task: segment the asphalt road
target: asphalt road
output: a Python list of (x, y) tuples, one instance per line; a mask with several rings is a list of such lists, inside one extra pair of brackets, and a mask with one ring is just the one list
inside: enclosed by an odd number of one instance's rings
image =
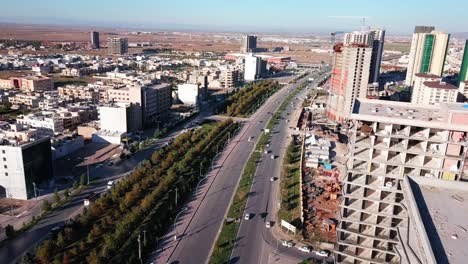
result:
[(83, 211), (83, 201), (90, 193), (101, 193), (105, 191), (108, 181), (118, 179), (126, 175), (134, 169), (141, 161), (150, 157), (154, 151), (158, 149), (180, 134), (181, 131), (192, 124), (196, 121), (200, 121), (212, 114), (211, 108), (203, 111), (188, 124), (179, 128), (164, 138), (158, 141), (153, 145), (147, 148), (137, 152), (129, 158), (116, 165), (111, 166), (105, 165), (99, 168), (90, 168), (90, 175), (91, 180), (100, 177), (95, 181), (79, 195), (75, 196), (62, 207), (54, 211), (41, 220), (29, 230), (20, 234), (20, 235), (12, 240), (8, 241), (5, 245), (0, 248), (0, 264), (14, 263), (20, 259), (26, 252), (31, 251), (38, 244), (45, 239), (52, 228), (59, 226), (63, 226), (65, 222)]
[[(307, 77), (296, 83), (285, 87), (270, 97), (264, 105), (254, 113), (244, 125), (242, 130), (227, 147), (225, 152), (215, 166), (217, 172), (208, 174), (208, 182), (204, 188), (204, 195), (197, 195), (186, 206), (187, 210), (181, 216), (178, 222), (178, 239), (176, 242), (173, 237), (176, 233), (172, 230), (162, 238), (159, 246), (152, 254), (148, 263), (205, 263), (209, 261), (211, 250), (221, 226), (245, 164), (254, 148), (256, 142), (272, 115), (289, 93), (300, 85)], [(255, 138), (249, 142), (249, 137)]]
[[(283, 263), (290, 261), (297, 263), (305, 259), (313, 259), (322, 260), (324, 257), (317, 256), (315, 252), (307, 253), (300, 251), (295, 247), (289, 248), (282, 246), (278, 240), (274, 235), (271, 229), (265, 227), (266, 221), (273, 221), (275, 226), (281, 224), (276, 221), (279, 199), (279, 179), (281, 172), (282, 162), (291, 139), (290, 123), (287, 120), (295, 116), (294, 112), (300, 112), (303, 99), (308, 93), (308, 89), (304, 89), (290, 102), (295, 103), (295, 107), (290, 103), (283, 113), (280, 121), (273, 130), (270, 141), (269, 154), (263, 154), (257, 169), (244, 213), (252, 214), (250, 220), (242, 220), (234, 248), (231, 255), (231, 259), (229, 263), (245, 263), (249, 264), (266, 263)], [(318, 82), (312, 82), (308, 87), (315, 88)], [(275, 155), (276, 159), (271, 159), (271, 155)], [(269, 179), (272, 177), (276, 178), (273, 182)], [(319, 76), (314, 76), (315, 80), (319, 79)], [(333, 261), (331, 257), (328, 261)]]

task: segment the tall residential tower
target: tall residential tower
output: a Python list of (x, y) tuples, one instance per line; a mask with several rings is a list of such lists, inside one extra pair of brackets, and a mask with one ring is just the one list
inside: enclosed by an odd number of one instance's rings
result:
[(92, 33), (91, 31), (91, 44), (93, 48), (99, 49), (100, 47), (99, 32), (97, 32), (93, 31)]
[(242, 38), (241, 48), (241, 52), (249, 53), (250, 52), (256, 52), (257, 48), (257, 36), (253, 35), (244, 35)]
[(450, 34), (434, 30), (434, 27), (420, 26), (416, 26), (414, 34), (413, 34), (408, 67), (405, 84), (408, 86), (413, 86), (415, 75), (419, 73), (428, 73), (441, 76), (443, 72), (448, 46)]

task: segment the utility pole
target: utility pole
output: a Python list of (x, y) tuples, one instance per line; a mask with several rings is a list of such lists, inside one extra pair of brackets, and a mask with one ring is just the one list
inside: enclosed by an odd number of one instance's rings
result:
[(138, 257), (140, 261), (141, 263), (142, 261), (142, 259), (141, 254), (142, 256), (141, 247), (141, 234), (139, 234), (138, 237)]
[(89, 173), (90, 175), (89, 170), (89, 162), (87, 165), (87, 184), (88, 186), (90, 182), (89, 177), (90, 176)]
[(36, 185), (35, 182), (31, 183), (33, 184), (34, 194), (36, 201), (37, 199)]

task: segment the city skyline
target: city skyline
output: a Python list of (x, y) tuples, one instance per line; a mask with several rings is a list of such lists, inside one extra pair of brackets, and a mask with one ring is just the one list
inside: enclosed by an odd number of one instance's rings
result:
[[(441, 13), (437, 7), (441, 4), (433, 0), (427, 1), (420, 0), (408, 2), (394, 1), (390, 4), (365, 0), (360, 0), (352, 5), (342, 3), (338, 0), (327, 1), (326, 3), (313, 3), (303, 0), (298, 0), (288, 5), (273, 5), (266, 1), (262, 0), (251, 3), (244, 0), (233, 2), (223, 1), (222, 5), (212, 0), (207, 0), (202, 3), (183, 0), (168, 2), (139, 1), (139, 4), (121, 1), (108, 1), (92, 2), (87, 0), (76, 3), (68, 3), (52, 0), (38, 2), (25, 0), (4, 3), (0, 12), (0, 22), (7, 23), (15, 23), (104, 27), (123, 28), (173, 30), (267, 32), (271, 31), (296, 33), (315, 32), (325, 32), (333, 30), (343, 30), (347, 31), (360, 29), (362, 20), (357, 17), (367, 17), (366, 25), (385, 28), (391, 34), (411, 34), (414, 25), (433, 25), (447, 32), (464, 32), (464, 24), (460, 18), (468, 7), (468, 3), (462, 3), (452, 0), (445, 5), (456, 5), (460, 8), (451, 10), (450, 13)], [(28, 9), (23, 8), (27, 5)]]

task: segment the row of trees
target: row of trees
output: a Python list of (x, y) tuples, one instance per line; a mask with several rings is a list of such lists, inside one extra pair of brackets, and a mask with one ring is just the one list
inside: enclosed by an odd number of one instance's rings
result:
[(114, 186), (107, 194), (98, 199), (80, 216), (56, 236), (43, 242), (36, 250), (33, 258), (41, 263), (47, 263), (51, 261), (58, 263), (100, 263), (104, 262), (119, 263), (138, 263), (138, 235), (145, 235), (142, 245), (144, 253), (146, 249), (150, 249), (157, 243), (155, 238), (164, 234), (180, 207), (192, 192), (200, 177), (200, 172), (206, 172), (218, 148), (221, 150), (228, 138), (238, 127), (231, 119), (216, 124), (206, 125), (200, 129), (182, 134), (167, 146), (153, 153), (150, 159), (143, 162), (127, 177)]
[(277, 81), (265, 80), (247, 86), (240, 90), (236, 93), (230, 96), (227, 100), (227, 104), (226, 111), (227, 115), (232, 116), (245, 116), (250, 114), (256, 110), (267, 98), (277, 91), (281, 87)]

